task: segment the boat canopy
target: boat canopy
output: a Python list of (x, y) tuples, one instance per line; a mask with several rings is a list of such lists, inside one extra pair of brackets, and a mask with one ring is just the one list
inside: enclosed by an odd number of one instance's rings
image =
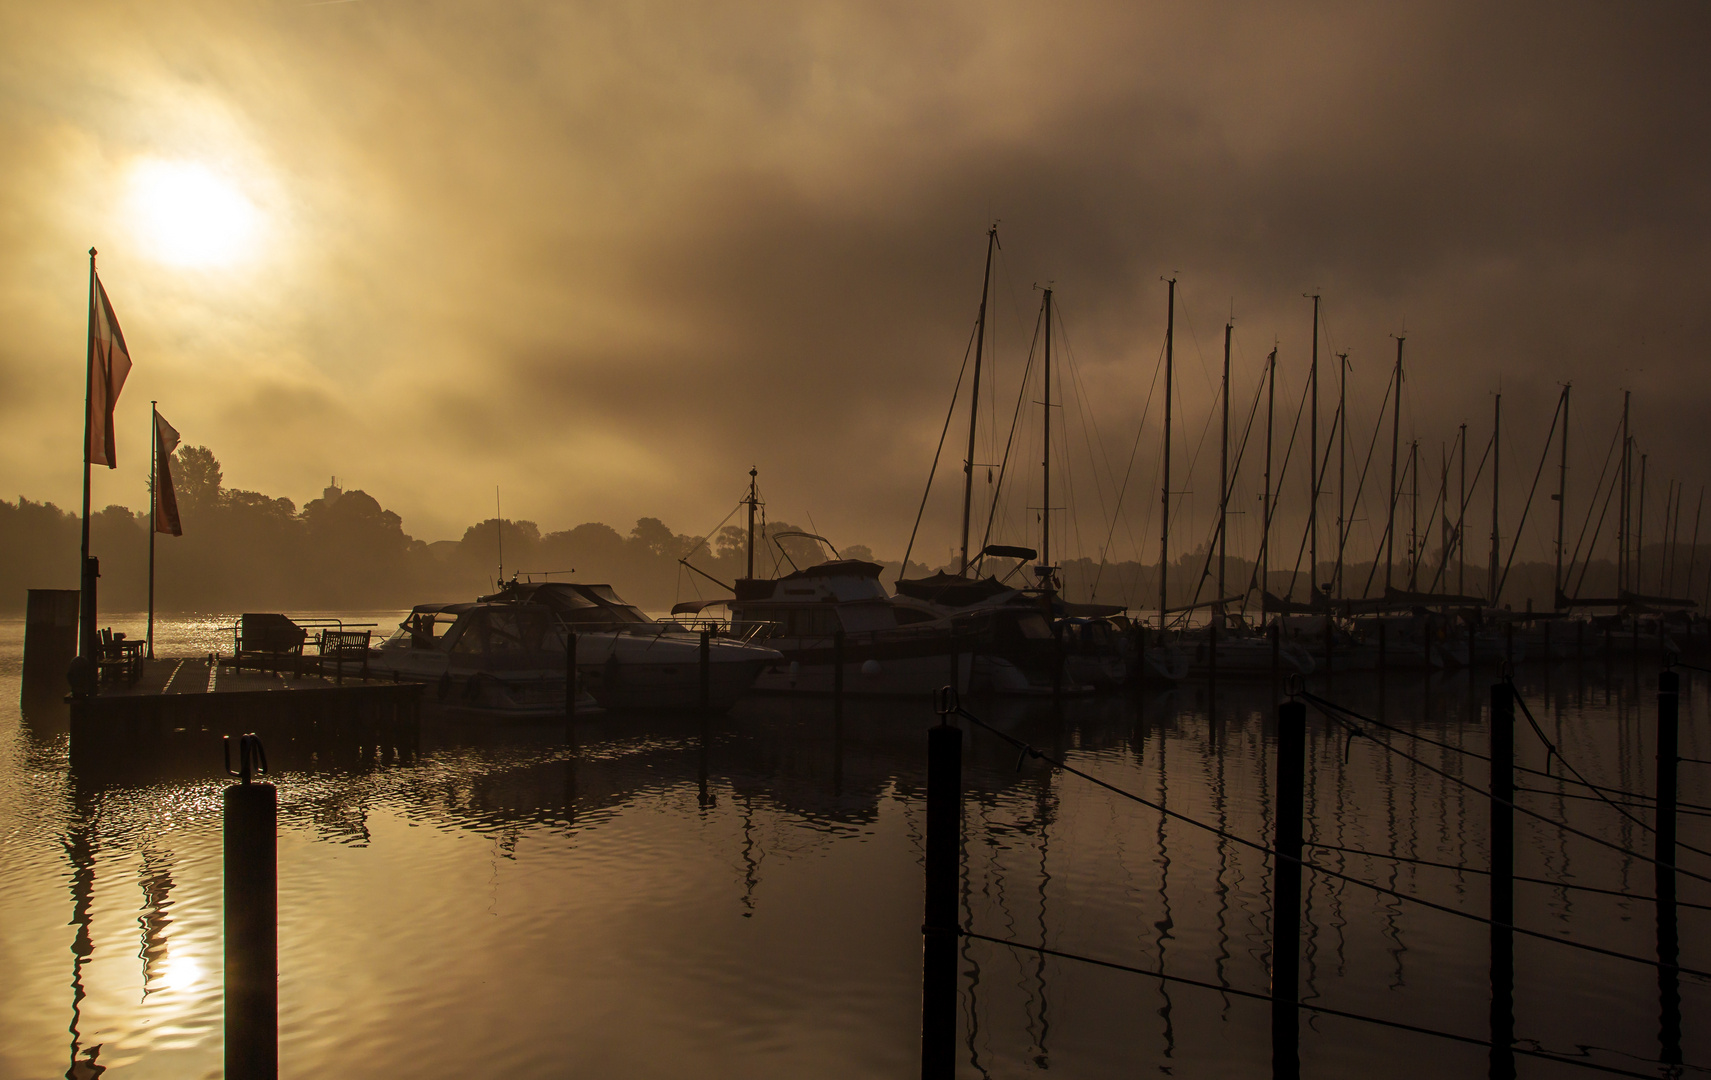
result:
[(960, 607), (975, 604), (1011, 592), (1011, 588), (998, 582), (995, 577), (975, 578), (941, 572), (929, 576), (911, 579), (898, 579), (893, 589), (899, 595), (930, 602)]

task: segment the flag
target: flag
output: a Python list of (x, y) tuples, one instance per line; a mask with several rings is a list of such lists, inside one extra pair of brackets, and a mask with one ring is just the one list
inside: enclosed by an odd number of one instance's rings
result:
[(114, 408), (132, 364), (120, 328), (98, 276), (93, 278), (89, 327), (90, 366), (89, 371), (86, 461), (116, 469)]
[(153, 527), (156, 532), (179, 536), (183, 535), (170, 466), (172, 452), (176, 449), (180, 441), (179, 433), (169, 425), (159, 413), (155, 412), (156, 489)]

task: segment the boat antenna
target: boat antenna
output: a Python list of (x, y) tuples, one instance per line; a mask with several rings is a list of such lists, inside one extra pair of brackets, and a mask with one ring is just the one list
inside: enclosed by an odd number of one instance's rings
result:
[(503, 586), (503, 546), (502, 535), (503, 521), (500, 506), (500, 488), (496, 484), (495, 493), (496, 515), (496, 541), (498, 557), (498, 584)]

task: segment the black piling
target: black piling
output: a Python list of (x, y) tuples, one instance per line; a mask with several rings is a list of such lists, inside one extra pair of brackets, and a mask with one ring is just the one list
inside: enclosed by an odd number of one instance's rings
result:
[(1270, 675), (1272, 696), (1276, 698), (1279, 687), (1280, 665), (1280, 625), (1275, 619), (1268, 628), (1270, 637), (1271, 651)]
[(1679, 937), (1676, 912), (1676, 819), (1679, 718), (1679, 676), (1673, 671), (1662, 671), (1659, 677), (1657, 719), (1657, 758), (1655, 842), (1655, 871), (1658, 971), (1660, 1010), (1660, 1059), (1668, 1065), (1682, 1064), (1682, 1025), (1679, 983)]
[(265, 754), (257, 737), (248, 733), (239, 740), (239, 769), (226, 769), (241, 781), (224, 789), (225, 1077), (229, 1080), (274, 1080), (278, 1074), (277, 862), (276, 858), (277, 792), (272, 784), (252, 782), (255, 770), (266, 770)]
[(1490, 699), (1490, 848), (1491, 856), (1489, 900), (1490, 936), (1490, 1045), (1488, 1074), (1491, 1080), (1512, 1080), (1516, 1076), (1513, 1052), (1513, 852), (1513, 759), (1514, 709), (1512, 685), (1504, 680), (1492, 685)]
[(1378, 670), (1381, 676), (1385, 674), (1387, 669), (1387, 622), (1381, 617), (1378, 622), (1379, 656)]
[(1305, 704), (1291, 699), (1278, 705), (1278, 740), (1273, 875), (1273, 926), (1271, 998), (1272, 1059), (1274, 1080), (1296, 1080), (1299, 1076), (1299, 1037), (1298, 1008), (1301, 906), (1300, 898), (1305, 766)]
[(567, 723), (574, 719), (579, 692), (579, 676), (577, 664), (578, 639), (574, 632), (566, 631), (566, 640), (565, 714)]
[(957, 1000), (958, 885), (961, 850), (961, 779), (962, 731), (944, 721), (929, 730), (923, 940), (921, 1080), (954, 1080), (956, 1068)]
[(704, 629), (700, 632), (699, 653), (699, 707), (704, 715), (711, 710), (711, 630)]
[[(840, 628), (833, 633), (833, 710), (835, 723), (841, 724), (843, 715), (846, 632)], [(955, 654), (953, 649), (952, 657), (953, 667), (955, 662)]]
[(75, 590), (55, 590), (29, 589), (27, 595), (21, 700), (32, 702), (62, 698), (66, 694), (68, 673), (77, 653), (77, 631), (79, 615), (79, 593)]

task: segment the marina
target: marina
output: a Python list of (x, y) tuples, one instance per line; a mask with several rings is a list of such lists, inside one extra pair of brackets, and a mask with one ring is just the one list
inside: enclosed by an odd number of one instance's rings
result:
[[(418, 741), (407, 753), (270, 761), (279, 791), (279, 1047), (281, 1076), (394, 1067), (403, 1053), (414, 1075), (605, 1073), (664, 1077), (694, 1059), (712, 1076), (891, 1075), (913, 1071), (920, 1047), (921, 887), (931, 700), (758, 696), (706, 721), (691, 713), (607, 713), (554, 722), (483, 722), (424, 703)], [(1277, 700), (1262, 680), (1060, 698), (968, 697), (957, 919), (974, 935), (957, 944), (956, 1075), (1274, 1075), (1266, 1002), (1272, 944), (1269, 843), (1278, 807)], [(1482, 789), (1492, 673), (1350, 673), (1301, 690), (1389, 726), (1358, 737), (1317, 707), (1306, 719), (1302, 802), (1308, 861), (1347, 877), (1304, 874), (1301, 916), (1301, 1074), (1382, 1072), (1451, 1077), (1484, 1071), (1486, 1048), (1338, 1017), (1336, 1010), (1484, 1040), (1488, 1023), (1487, 933), (1464, 916), (1485, 914), (1489, 849)], [(19, 973), (9, 986), (0, 1072), (17, 1076), (111, 1068), (136, 1076), (196, 1075), (219, 1068), (220, 1046), (219, 752), (207, 743), (162, 749), (172, 768), (144, 759), (83, 766), (66, 714), (10, 718), (0, 761), (0, 809), (11, 824), (5, 941)], [(1668, 1000), (1659, 995), (1658, 944), (1647, 795), (1654, 784), (1656, 669), (1634, 656), (1613, 665), (1520, 667), (1514, 686), (1556, 754), (1516, 718), (1517, 811), (1515, 827), (1515, 926), (1606, 952), (1522, 936), (1514, 942), (1514, 1026), (1523, 1075), (1668, 1075)], [(1680, 833), (1683, 848), (1707, 844), (1708, 683), (1682, 671)], [(1680, 966), (1699, 970), (1711, 896), (1701, 879), (1679, 881)], [(1711, 984), (1683, 970), (1674, 992), (1683, 1019), (1711, 1005)], [(1689, 1065), (1711, 1057), (1702, 1027), (1683, 1021), (1675, 1044)], [(1575, 783), (1564, 762), (1628, 807), (1625, 817)], [(992, 937), (1119, 965), (1118, 970), (992, 943)], [(1703, 859), (1684, 849), (1683, 874), (1711, 874)], [(20, 638), (13, 636), (5, 679), (18, 678)], [(378, 888), (388, 896), (384, 918), (365, 913)], [(1173, 983), (1120, 970), (1124, 966), (1191, 980)]]

